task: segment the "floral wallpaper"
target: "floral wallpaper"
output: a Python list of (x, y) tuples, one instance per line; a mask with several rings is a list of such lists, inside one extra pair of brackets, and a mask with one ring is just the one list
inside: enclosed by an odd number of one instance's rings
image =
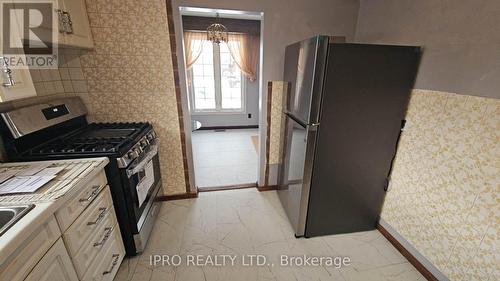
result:
[(163, 187), (166, 194), (178, 194), (186, 192), (181, 140), (173, 71), (165, 0), (134, 1), (130, 0), (87, 0), (87, 9), (95, 46), (94, 50), (81, 52), (80, 59), (81, 66), (75, 65), (76, 70), (80, 68), (87, 83), (88, 93), (78, 94), (84, 101), (90, 113), (89, 119), (98, 122), (151, 122), (160, 139), (160, 157)]
[(386, 198), (381, 217), (388, 223), (451, 280), (500, 280), (500, 107), (500, 100), (424, 90), (413, 90), (407, 114), (407, 123), (401, 138), (392, 174), (390, 187)]
[(281, 81), (272, 81), (271, 95), (270, 100), (270, 108), (268, 109), (268, 113), (270, 117), (270, 121), (268, 125), (270, 129), (269, 140), (269, 155), (268, 164), (277, 164), (281, 163), (281, 154), (282, 146), (281, 148), (282, 130), (282, 122), (284, 102), (284, 97), (286, 93), (284, 93), (285, 87), (285, 82)]

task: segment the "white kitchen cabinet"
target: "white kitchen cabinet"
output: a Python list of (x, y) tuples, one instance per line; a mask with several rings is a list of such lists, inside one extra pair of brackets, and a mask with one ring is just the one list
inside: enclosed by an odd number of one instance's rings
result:
[(66, 230), (62, 235), (65, 244), (76, 271), (77, 275), (80, 280), (112, 280), (124, 256), (125, 252), (118, 225), (109, 188), (107, 185), (79, 215)]
[(93, 201), (97, 197), (101, 191), (107, 184), (107, 179), (104, 171), (101, 171), (99, 174), (89, 181), (88, 188), (83, 189), (80, 193), (71, 198), (66, 204), (55, 213), (58, 222), (62, 232), (64, 233), (76, 219)]
[[(7, 65), (9, 64), (4, 63), (3, 36), (0, 36), (0, 57), (3, 61), (0, 61), (0, 102), (4, 102), (29, 97), (36, 96), (36, 92), (33, 83), (29, 69), (20, 69)], [(11, 45), (17, 47), (22, 47), (22, 33), (19, 25), (11, 25), (10, 35)], [(16, 57), (24, 57), (24, 53), (20, 52)]]
[(14, 69), (4, 66), (0, 66), (1, 69), (0, 102), (5, 102), (24, 98), (36, 96), (36, 92), (34, 86), (30, 73), (28, 69)]
[(20, 244), (19, 249), (19, 254), (0, 267), (0, 280), (20, 281), (25, 279), (26, 277), (39, 261), (59, 238), (61, 234), (58, 224), (55, 217), (51, 216), (46, 222), (36, 230), (33, 234)]
[[(0, 255), (0, 280), (19, 281), (75, 281), (79, 280), (106, 281), (112, 281), (125, 255), (125, 250), (115, 212), (111, 194), (104, 171), (104, 165), (108, 164), (108, 159), (96, 161), (100, 168), (90, 174), (85, 173), (86, 177), (80, 177), (83, 172), (79, 165), (65, 172), (66, 180), (79, 190), (69, 190), (68, 193), (52, 202), (53, 206), (44, 203), (30, 211), (19, 223), (33, 215), (37, 211), (41, 215), (50, 211), (50, 216), (44, 219), (45, 223), (39, 225), (26, 233), (17, 232), (17, 242), (11, 242), (11, 250), (7, 249), (7, 255)], [(24, 223), (26, 228), (36, 221), (32, 218)], [(0, 244), (0, 251), (6, 251), (5, 244)]]
[(113, 208), (113, 204), (110, 192), (107, 186), (92, 203), (71, 225), (63, 234), (63, 238), (71, 256), (75, 255), (82, 246), (95, 232), (102, 223), (107, 215)]
[[(53, 21), (43, 21), (42, 26), (38, 27), (46, 30), (52, 32), (52, 26), (56, 27), (58, 48), (77, 48), (90, 49), (94, 47), (86, 6), (86, 0), (57, 0), (53, 2)], [(25, 38), (23, 33), (19, 33), (23, 35), (21, 38), (25, 45), (30, 44), (40, 44), (40, 38), (35, 37)], [(49, 35), (43, 40), (53, 42), (53, 34), (51, 33), (44, 33)], [(17, 20), (19, 26), (23, 25), (22, 17), (18, 15)], [(35, 4), (37, 1), (46, 2), (41, 0), (32, 0)]]
[(60, 0), (60, 5), (59, 9), (63, 12), (63, 19), (68, 20), (68, 27), (63, 33), (62, 41), (59, 43), (61, 47), (72, 47), (90, 49), (94, 47), (92, 35), (86, 8), (85, 0)]
[(38, 263), (35, 267), (30, 273), (24, 281), (78, 281), (78, 279), (70, 258), (63, 243), (62, 239), (59, 239)]
[(99, 254), (98, 258), (95, 258), (91, 265), (88, 268), (85, 274), (81, 280), (84, 281), (112, 281), (114, 278), (125, 255), (125, 250), (123, 245), (118, 227), (112, 228), (109, 241), (108, 243), (104, 245)]

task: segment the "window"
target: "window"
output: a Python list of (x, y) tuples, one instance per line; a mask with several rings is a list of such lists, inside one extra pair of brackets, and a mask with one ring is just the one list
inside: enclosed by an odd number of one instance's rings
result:
[(189, 86), (189, 90), (191, 97), (191, 108), (193, 112), (215, 112), (244, 112), (244, 78), (240, 70), (231, 56), (228, 46), (224, 43), (216, 44), (206, 41), (198, 41), (197, 44), (203, 43), (203, 49), (199, 57), (188, 72)]

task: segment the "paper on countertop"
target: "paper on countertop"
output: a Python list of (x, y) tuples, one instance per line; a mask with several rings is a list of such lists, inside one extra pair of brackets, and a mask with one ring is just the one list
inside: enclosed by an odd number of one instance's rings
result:
[(14, 176), (15, 174), (19, 172), (19, 170), (7, 170), (0, 173), (0, 183), (2, 183), (7, 180)]
[(49, 161), (46, 162), (28, 163), (26, 163), (30, 166), (27, 168), (25, 168), (18, 172), (17, 176), (30, 176), (34, 175), (51, 165), (53, 164)]
[(0, 185), (0, 194), (26, 193), (34, 192), (47, 183), (55, 177), (54, 175), (50, 176), (16, 176), (6, 181)]

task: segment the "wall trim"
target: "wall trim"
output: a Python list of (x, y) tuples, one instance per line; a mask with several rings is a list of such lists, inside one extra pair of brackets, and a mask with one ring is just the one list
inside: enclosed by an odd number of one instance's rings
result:
[(175, 30), (174, 22), (173, 17), (173, 11), (172, 0), (166, 0), (167, 20), (172, 62), (174, 80), (175, 84), (175, 91), (177, 108), (179, 124), (182, 154), (183, 158), (183, 167), (185, 183), (185, 188), (187, 193), (190, 193), (190, 186), (189, 169), (187, 159), (186, 137), (184, 125), (184, 117), (182, 106), (182, 97), (180, 85), (179, 72), (177, 53)]
[(203, 192), (222, 191), (240, 189), (255, 188), (257, 187), (257, 183), (256, 182), (254, 183), (244, 184), (234, 185), (224, 186), (208, 187), (202, 188), (198, 188), (198, 192)]
[(265, 186), (258, 186), (257, 188), (259, 192), (270, 191), (274, 190), (278, 190), (278, 185), (270, 185), (272, 186), (267, 185)]
[(196, 198), (198, 197), (198, 193), (184, 193), (184, 194), (166, 195), (157, 197), (156, 201), (169, 201), (176, 200), (189, 199)]
[(402, 236), (395, 230), (386, 222), (381, 218), (378, 224), (377, 223), (377, 228), (382, 235), (414, 266), (427, 280), (432, 281), (449, 281), (449, 279), (436, 267), (428, 260)]

